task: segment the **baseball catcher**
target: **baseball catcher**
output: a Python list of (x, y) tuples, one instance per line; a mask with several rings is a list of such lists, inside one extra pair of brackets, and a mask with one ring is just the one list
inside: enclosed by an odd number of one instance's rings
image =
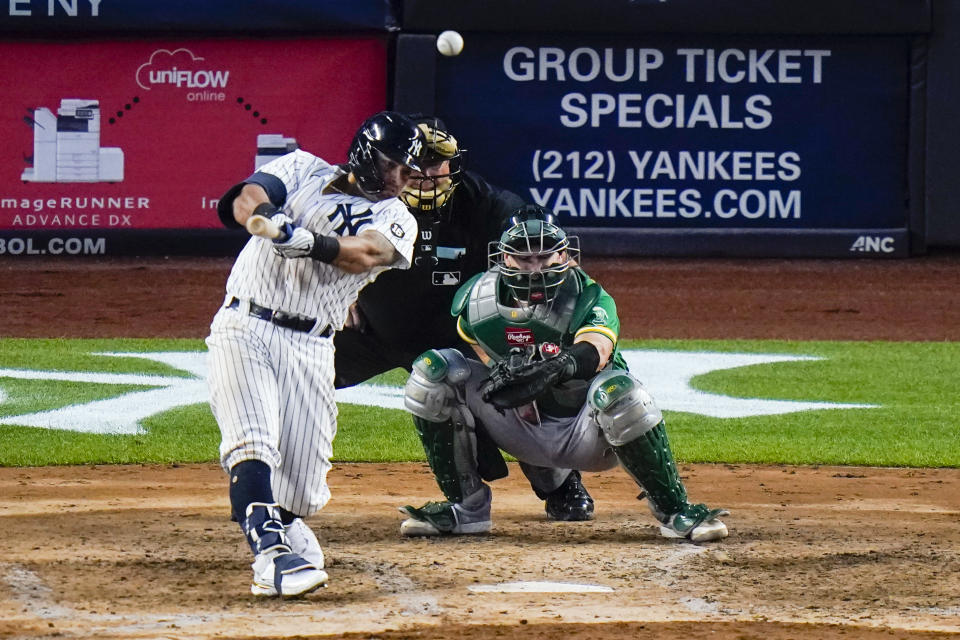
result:
[(410, 412), (445, 500), (400, 509), (408, 518), (400, 525), (403, 536), (482, 533), (491, 530), (491, 492), (478, 470), (485, 454), (477, 447), (476, 424), (481, 423), (499, 448), (531, 465), (600, 471), (621, 465), (641, 488), (664, 536), (700, 542), (721, 539), (729, 534), (720, 517), (728, 512), (690, 503), (672, 456), (662, 415), (644, 385), (630, 374), (617, 347), (619, 323), (613, 299), (579, 267), (579, 243), (556, 225), (549, 210), (530, 204), (517, 211), (510, 227), (491, 248), (490, 269), (467, 282), (458, 292), (452, 307), (460, 334), (485, 362), (470, 360), (456, 349), (429, 350), (416, 360), (405, 388), (405, 406)]

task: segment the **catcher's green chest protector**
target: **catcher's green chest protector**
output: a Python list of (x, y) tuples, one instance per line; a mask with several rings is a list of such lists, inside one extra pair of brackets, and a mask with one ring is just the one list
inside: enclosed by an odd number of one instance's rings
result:
[[(575, 269), (566, 279), (552, 304), (531, 306), (524, 308), (512, 307), (500, 301), (507, 296), (499, 290), (498, 269), (492, 269), (484, 274), (476, 281), (462, 307), (462, 317), (485, 353), (497, 363), (509, 356), (512, 349), (519, 348), (525, 353), (528, 359), (546, 344), (566, 348), (572, 345), (575, 331), (589, 314), (600, 294), (599, 286), (584, 287), (581, 272)], [(538, 401), (542, 412), (559, 417), (577, 414), (585, 401), (587, 385), (583, 380), (573, 380), (556, 387), (545, 397)]]
[(577, 315), (580, 322), (592, 307), (594, 300), (583, 300), (588, 296), (581, 296), (581, 284), (578, 278), (572, 275), (566, 279), (552, 304), (533, 305), (523, 309), (501, 303), (499, 294), (498, 270), (491, 270), (482, 275), (470, 291), (463, 314), (464, 318), (483, 350), (496, 362), (506, 358), (512, 349), (518, 347), (531, 352), (545, 342), (566, 348), (572, 344), (573, 333), (570, 329)]

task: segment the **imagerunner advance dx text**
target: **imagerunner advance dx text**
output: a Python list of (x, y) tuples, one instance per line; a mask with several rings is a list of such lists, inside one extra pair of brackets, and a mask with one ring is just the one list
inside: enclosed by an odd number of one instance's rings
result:
[(75, 196), (63, 196), (44, 198), (0, 197), (0, 210), (13, 213), (11, 224), (15, 227), (71, 227), (132, 226), (132, 211), (150, 209), (150, 198), (141, 196), (107, 197)]

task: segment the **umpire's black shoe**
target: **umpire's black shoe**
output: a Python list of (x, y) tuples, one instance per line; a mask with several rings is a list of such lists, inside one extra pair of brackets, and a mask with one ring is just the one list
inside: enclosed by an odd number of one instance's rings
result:
[(548, 495), (545, 500), (545, 511), (550, 519), (561, 521), (584, 521), (593, 519), (594, 507), (594, 501), (581, 482), (581, 474), (574, 469), (569, 475), (562, 485)]

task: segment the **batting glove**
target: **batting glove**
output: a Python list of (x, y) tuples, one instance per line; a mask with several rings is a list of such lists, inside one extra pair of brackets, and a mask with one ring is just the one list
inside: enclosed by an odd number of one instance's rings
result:
[(286, 258), (302, 258), (310, 256), (314, 247), (315, 237), (313, 233), (294, 224), (291, 218), (279, 212), (270, 219), (282, 228), (283, 232), (280, 237), (273, 240), (274, 250), (279, 256)]

